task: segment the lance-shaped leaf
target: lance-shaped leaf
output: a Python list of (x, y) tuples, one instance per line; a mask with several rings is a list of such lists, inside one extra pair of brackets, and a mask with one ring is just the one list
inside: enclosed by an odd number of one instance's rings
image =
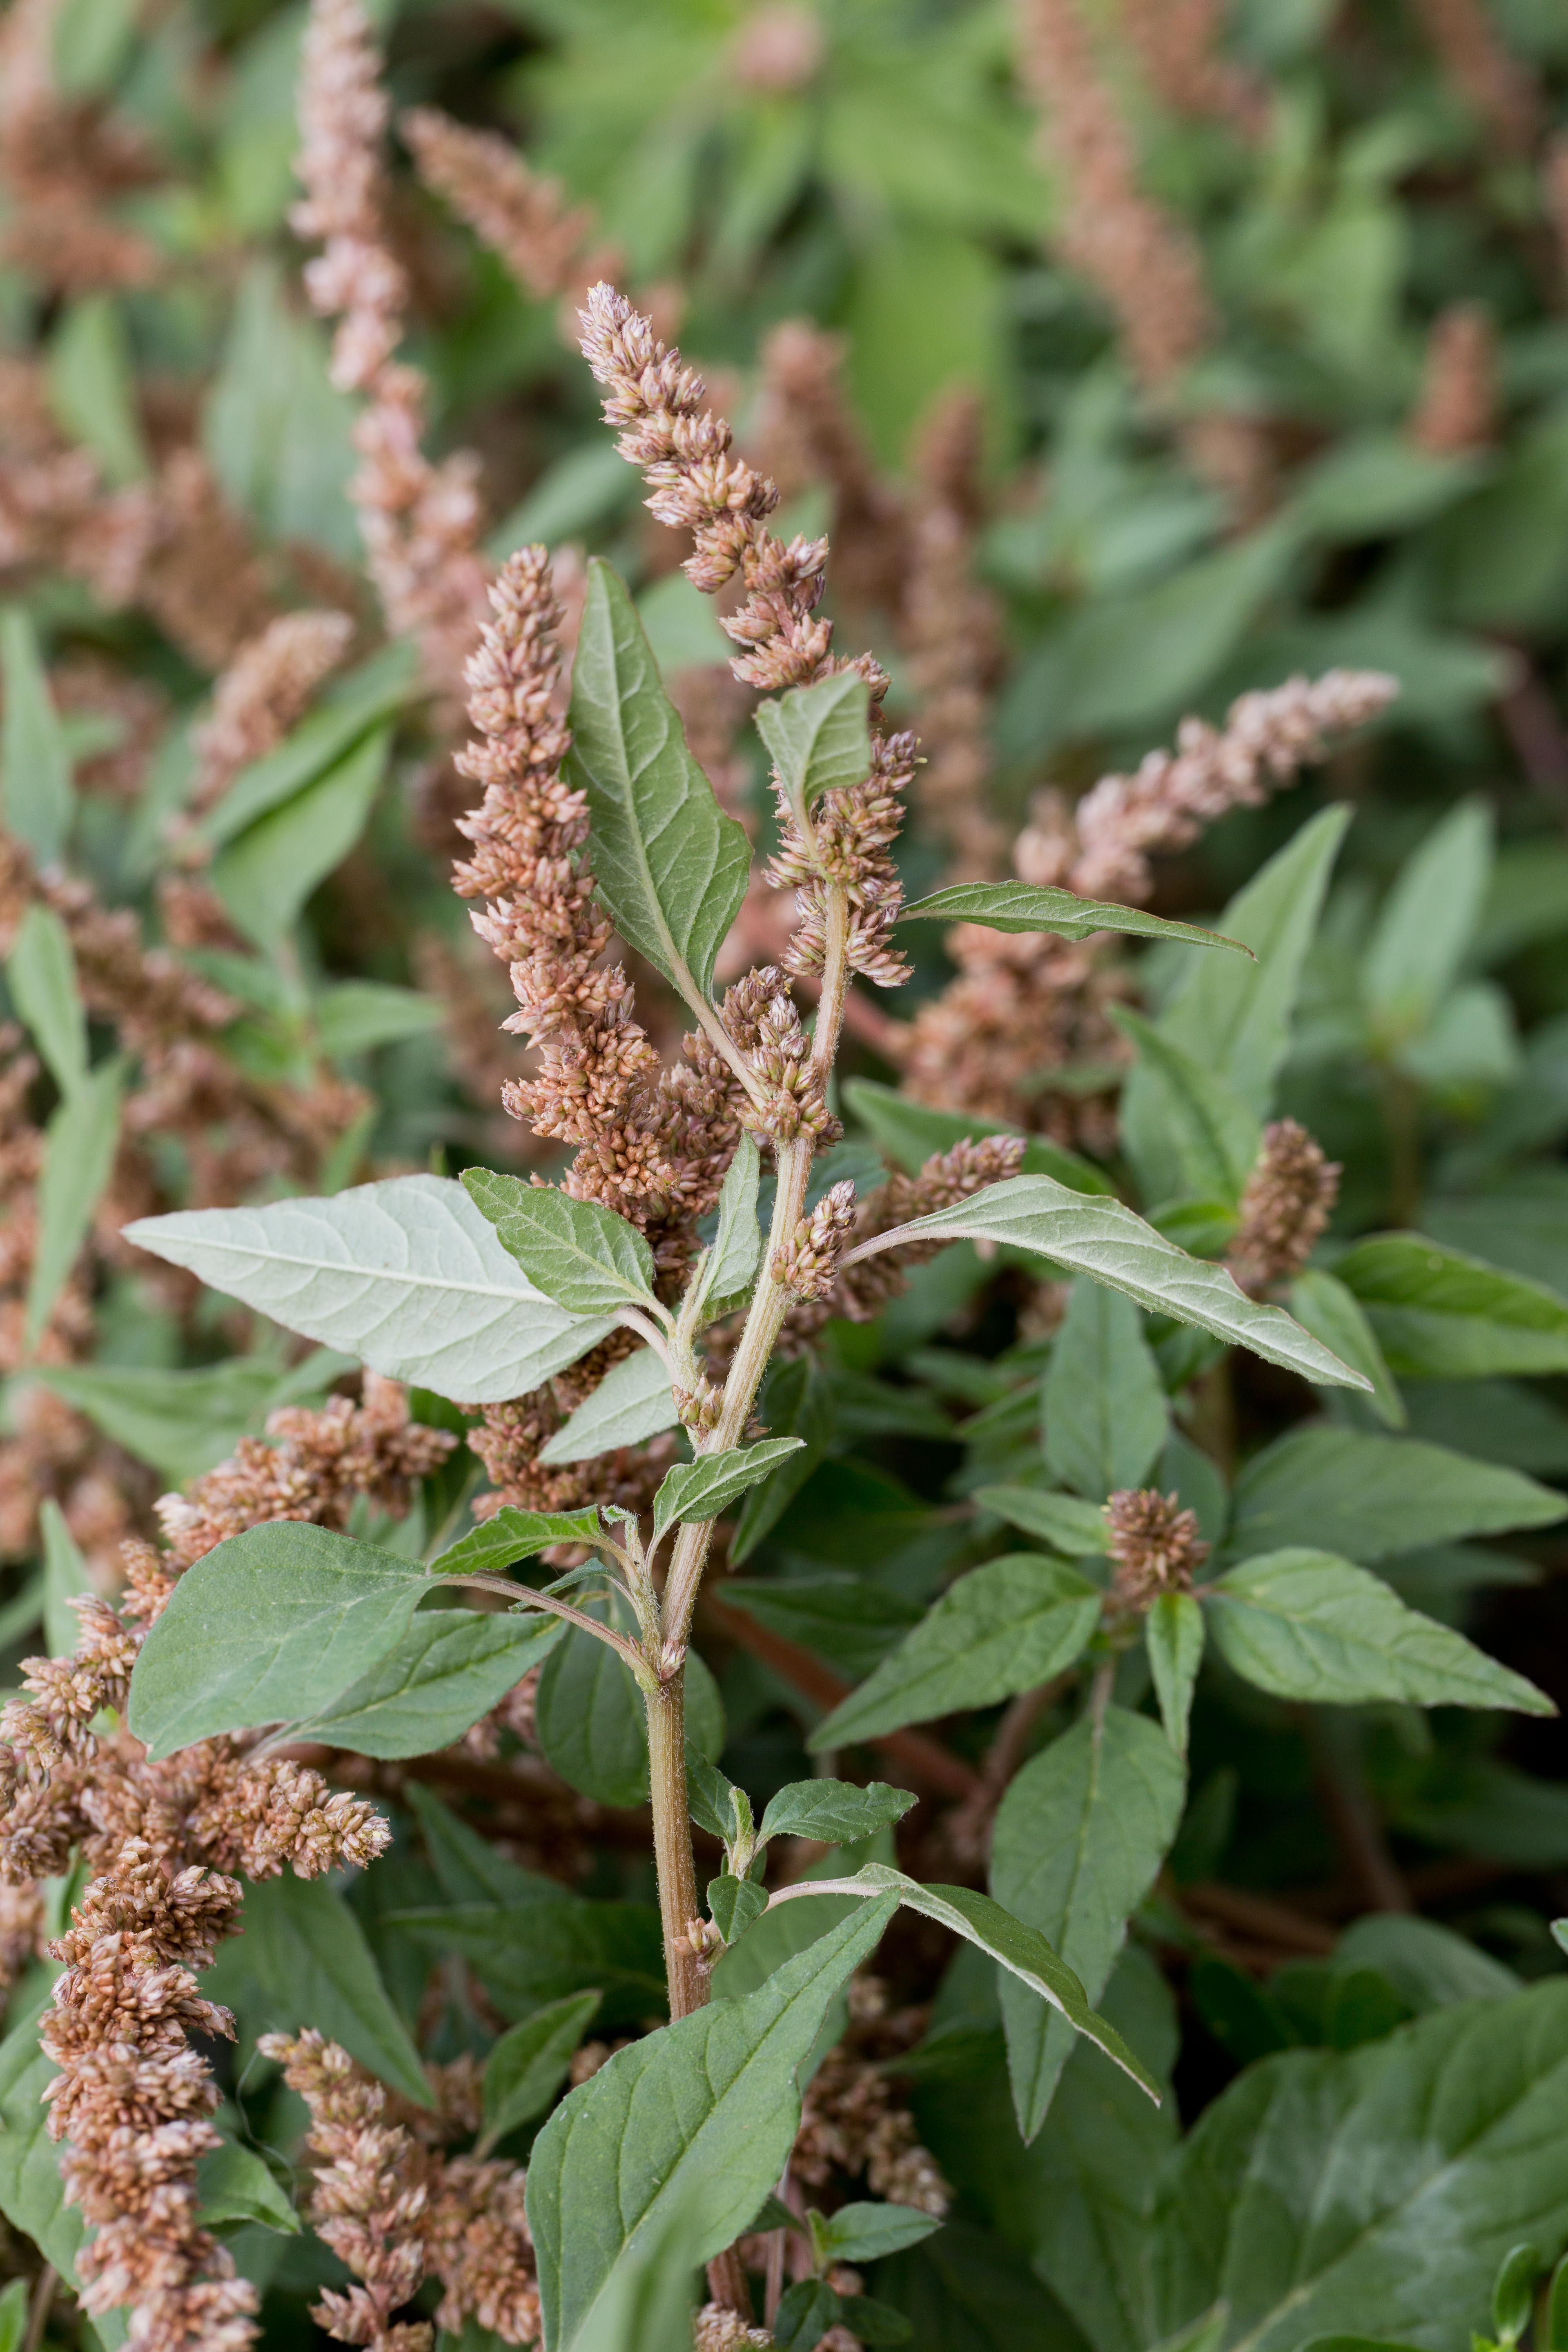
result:
[(1102, 1507), (1074, 1496), (1015, 1485), (995, 1485), (977, 1489), (973, 1500), (1024, 1531), (1035, 1535), (1070, 1559), (1108, 1551), (1110, 1538)]
[(1193, 1696), (1204, 1649), (1205, 1627), (1202, 1609), (1188, 1592), (1174, 1591), (1159, 1594), (1144, 1620), (1145, 1645), (1164, 1729), (1173, 1749), (1184, 1757)]
[(616, 1448), (637, 1445), (679, 1423), (668, 1366), (654, 1349), (646, 1346), (613, 1365), (598, 1387), (590, 1393), (541, 1450), (539, 1460), (551, 1466), (585, 1461)]
[(1139, 1049), (1152, 1087), (1157, 1092), (1167, 1144), (1179, 1173), (1183, 1193), (1236, 1207), (1256, 1158), (1262, 1134), (1258, 1118), (1221, 1076), (1163, 1034), (1158, 1027), (1125, 1006), (1112, 1007), (1111, 1018)]
[(1006, 1555), (971, 1570), (947, 1591), (900, 1645), (810, 1736), (813, 1750), (831, 1749), (965, 1707), (980, 1706), (1042, 1683), (1079, 1656), (1096, 1628), (1102, 1595), (1079, 1570), (1038, 1553)]
[(1304, 1328), (1369, 1380), (1372, 1386), (1372, 1407), (1386, 1426), (1401, 1430), (1407, 1425), (1408, 1413), (1370, 1319), (1359, 1300), (1339, 1277), (1321, 1268), (1308, 1267), (1296, 1276), (1289, 1290), (1290, 1308)]
[(623, 583), (605, 562), (594, 559), (574, 665), (568, 779), (588, 795), (595, 884), (622, 936), (652, 961), (689, 1002), (707, 999), (716, 953), (739, 911), (750, 875), (750, 846), (742, 827), (722, 812), (707, 776), (689, 751), (637, 614)]
[(45, 1634), (49, 1655), (58, 1659), (75, 1651), (82, 1631), (81, 1621), (71, 1602), (89, 1595), (94, 1589), (81, 1551), (57, 1501), (47, 1496), (39, 1508), (39, 1521), (44, 1554), (42, 1605)]
[(87, 1081), (89, 1064), (87, 1023), (78, 980), (75, 958), (64, 923), (53, 908), (37, 901), (30, 905), (18, 929), (5, 968), (7, 983), (15, 1004), (62, 1094), (69, 1096)]
[(457, 1402), (482, 1403), (525, 1394), (593, 1347), (613, 1328), (614, 1316), (574, 1317), (548, 1299), (526, 1276), (459, 1183), (430, 1175), (411, 1175), (353, 1188), (328, 1198), (279, 1201), (261, 1207), (188, 1212), (137, 1221), (125, 1228), (126, 1237), (305, 1336), (353, 1354), (377, 1371), (425, 1386)]
[(1239, 1675), (1276, 1696), (1352, 1705), (1383, 1699), (1555, 1714), (1554, 1704), (1525, 1678), (1492, 1660), (1457, 1633), (1407, 1607), (1382, 1578), (1326, 1552), (1294, 1547), (1247, 1560), (1205, 1589), (1203, 1596), (1220, 1653)]
[(778, 777), (799, 822), (824, 791), (863, 782), (870, 771), (869, 693), (865, 680), (850, 670), (761, 704), (753, 716)]
[(277, 1878), (247, 1885), (243, 1933), (229, 1964), (256, 1981), (263, 1995), (267, 2025), (289, 2032), (309, 2024), (340, 2043), (371, 2073), (422, 2107), (432, 2106), (430, 2088), (418, 2051), (384, 1985), (372, 1949), (354, 1911), (325, 1877), (304, 1880), (289, 1870)]
[(385, 726), (365, 736), (319, 780), (246, 829), (219, 853), (209, 870), (212, 887), (237, 928), (266, 951), (280, 945), (315, 887), (344, 859), (363, 830), (390, 760), (393, 730)]
[(485, 2154), (500, 2137), (545, 2110), (566, 2076), (574, 2053), (602, 2001), (597, 1990), (588, 1990), (545, 2005), (533, 2015), (510, 2029), (494, 2045), (486, 2063), (483, 2082), (485, 2136), (479, 2153)]
[(1081, 1276), (1072, 1286), (1067, 1312), (1058, 1331), (1043, 1387), (1046, 1460), (1059, 1482), (1097, 1504), (1116, 1490), (1141, 1487), (1165, 1444), (1169, 1414), (1158, 1365), (1144, 1338), (1139, 1310), (1124, 1296)]
[(534, 2144), (528, 2168), (527, 2217), (535, 2246), (548, 2352), (572, 2352), (619, 2254), (632, 2238), (688, 2200), (702, 2218), (696, 2259), (708, 2260), (747, 2228), (784, 2168), (800, 2120), (798, 2073), (816, 2042), (832, 1999), (879, 1939), (898, 1904), (885, 1893), (776, 1970), (758, 1990), (738, 2000), (720, 2000), (617, 2053), (555, 2111)]
[[(844, 1097), (858, 1121), (864, 1126), (887, 1160), (914, 1175), (931, 1156), (946, 1152), (963, 1140), (1019, 1133), (1005, 1122), (915, 1102), (890, 1087), (857, 1076), (845, 1083)], [(1019, 1172), (1047, 1174), (1079, 1192), (1111, 1193), (1115, 1189), (1109, 1176), (1090, 1162), (1036, 1134), (1018, 1138), (1024, 1143)]]
[(507, 1505), (488, 1519), (480, 1522), (428, 1564), (429, 1575), (448, 1578), (482, 1573), (501, 1574), (513, 1564), (562, 1543), (595, 1545), (602, 1538), (599, 1511), (595, 1505), (575, 1512), (537, 1513)]
[(1568, 1509), (1562, 1494), (1512, 1469), (1427, 1443), (1353, 1430), (1310, 1425), (1289, 1432), (1246, 1465), (1236, 1483), (1226, 1550), (1231, 1558), (1252, 1556), (1298, 1544), (1339, 1552), (1366, 1564), (1422, 1547), (1557, 1522)]
[(827, 1778), (788, 1784), (769, 1799), (758, 1833), (761, 1842), (787, 1833), (831, 1844), (854, 1843), (899, 1821), (919, 1801), (912, 1793), (879, 1781), (861, 1786)]
[(1078, 940), (1101, 930), (1223, 948), (1249, 958), (1251, 950), (1240, 942), (1200, 928), (1163, 919), (1128, 906), (1083, 898), (1066, 889), (1008, 881), (958, 885), (906, 906), (900, 919), (928, 919), (955, 923), (969, 922), (1011, 933), (1049, 932)]
[[(1087, 1999), (1098, 1999), (1123, 1941), (1127, 1918), (1143, 1898), (1176, 1832), (1184, 1797), (1185, 1775), (1169, 1742), (1150, 1720), (1110, 1706), (1100, 1718), (1086, 1717), (1024, 1767), (1009, 1786), (996, 1819), (990, 1878), (996, 1899), (1042, 1935), (1082, 1980)], [(1026, 2140), (1037, 2133), (1070, 2049), (1070, 2036), (1013, 1984), (1001, 1987), (1016, 2110)]]
[(101, 1066), (63, 1099), (50, 1118), (46, 1132), (44, 1160), (37, 1189), (38, 1214), (37, 1244), (27, 1288), (24, 1343), (29, 1350), (41, 1337), (90, 1227), (93, 1213), (111, 1174), (118, 1139), (123, 1091), (123, 1064), (118, 1060)]
[(220, 1544), (188, 1569), (142, 1643), (132, 1679), (129, 1721), (154, 1760), (215, 1734), (297, 1719), (323, 1711), (402, 1640), (417, 1603), (431, 1589), (418, 1564), (307, 1522), (278, 1521), (246, 1530)]
[(1568, 1370), (1568, 1304), (1551, 1288), (1411, 1233), (1390, 1233), (1363, 1240), (1335, 1264), (1335, 1276), (1362, 1305), (1393, 1371), (1405, 1377), (1465, 1379)]
[(760, 1150), (752, 1135), (743, 1131), (721, 1191), (716, 1234), (695, 1278), (695, 1297), (683, 1309), (683, 1327), (692, 1330), (700, 1320), (711, 1320), (744, 1299), (756, 1277), (763, 1242), (757, 1213), (761, 1172)]
[(462, 1185), (537, 1290), (568, 1312), (580, 1316), (614, 1315), (626, 1304), (644, 1305), (653, 1297), (655, 1269), (652, 1253), (641, 1234), (628, 1221), (594, 1201), (579, 1200), (549, 1186), (535, 1186), (489, 1170), (471, 1168), (463, 1172)]
[(753, 1444), (702, 1455), (691, 1463), (677, 1465), (666, 1475), (654, 1499), (653, 1525), (656, 1541), (677, 1520), (710, 1520), (719, 1516), (731, 1502), (769, 1475), (781, 1461), (800, 1450), (805, 1441), (795, 1436), (765, 1440)]
[[(817, 1881), (823, 1888), (840, 1893), (863, 1888), (875, 1895), (892, 1890), (904, 1906), (948, 1928), (997, 1962), (1011, 1980), (1003, 1987), (1004, 2004), (1015, 1993), (1038, 2017), (1031, 1994), (1056, 2014), (1044, 2021), (1047, 2029), (1069, 2027), (1099, 2048), (1159, 2103), (1159, 2083), (1113, 2027), (1092, 2009), (1078, 1975), (1038, 1929), (990, 1896), (967, 1888), (943, 1885), (926, 1885), (887, 1865), (868, 1863), (849, 1878)], [(1151, 1725), (1144, 1727), (1163, 1750), (1165, 1745)]]
[(40, 866), (54, 863), (61, 856), (74, 819), (75, 799), (70, 759), (59, 717), (52, 703), (34, 624), (25, 612), (15, 606), (0, 614), (0, 671), (3, 675), (3, 710), (0, 714), (0, 813), (8, 830), (26, 845)]
[(527, 1618), (456, 1609), (428, 1611), (415, 1617), (397, 1645), (345, 1689), (336, 1700), (299, 1726), (296, 1736), (380, 1759), (434, 1754), (458, 1739), (549, 1654), (566, 1629), (563, 1619), (531, 1614)]
[(868, 1241), (847, 1255), (845, 1264), (911, 1241), (950, 1238), (989, 1239), (1039, 1255), (1071, 1271), (1087, 1273), (1144, 1306), (1237, 1344), (1317, 1382), (1366, 1389), (1370, 1385), (1280, 1310), (1248, 1299), (1224, 1268), (1189, 1256), (1119, 1202), (1086, 1198), (1043, 1176), (1014, 1178)]

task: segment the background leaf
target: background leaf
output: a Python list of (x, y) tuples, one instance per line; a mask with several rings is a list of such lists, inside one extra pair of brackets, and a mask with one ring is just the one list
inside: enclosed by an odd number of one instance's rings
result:
[(1066, 1314), (1057, 1333), (1043, 1388), (1046, 1462), (1056, 1478), (1092, 1503), (1101, 1503), (1112, 1491), (1142, 1487), (1165, 1444), (1169, 1414), (1158, 1367), (1145, 1341), (1138, 1310), (1128, 1298), (1081, 1276), (1072, 1284)]
[(237, 928), (263, 950), (274, 949), (284, 940), (313, 890), (347, 856), (363, 833), (389, 761), (393, 730), (385, 726), (367, 733), (321, 776), (226, 842), (210, 866), (210, 883)]
[(44, 1158), (38, 1186), (38, 1232), (26, 1294), (24, 1344), (30, 1350), (42, 1337), (89, 1231), (95, 1212), (110, 1178), (118, 1142), (124, 1087), (123, 1065), (117, 1061), (103, 1064), (58, 1106), (46, 1129)]
[(87, 1081), (89, 1064), (87, 1026), (69, 936), (54, 908), (36, 901), (29, 906), (17, 930), (5, 966), (6, 982), (16, 1008), (62, 1094), (70, 1095)]
[(1304, 1542), (1369, 1563), (1418, 1547), (1514, 1528), (1551, 1525), (1565, 1514), (1562, 1497), (1521, 1474), (1415, 1440), (1316, 1426), (1291, 1431), (1247, 1464), (1236, 1483), (1226, 1554), (1242, 1558)]
[(1362, 1240), (1334, 1265), (1337, 1278), (1360, 1302), (1392, 1369), (1404, 1377), (1473, 1379), (1490, 1375), (1549, 1373), (1568, 1369), (1568, 1305), (1551, 1289), (1413, 1234), (1388, 1234)]
[(226, 1964), (255, 1981), (264, 2003), (268, 2029), (293, 2032), (309, 2024), (342, 2045), (375, 2076), (422, 2107), (433, 2104), (422, 2061), (382, 1982), (367, 1941), (353, 1911), (324, 1877), (305, 1881), (288, 1872), (276, 1878), (249, 1885), (247, 1890), (243, 1937), (225, 1956)]
[(958, 885), (916, 901), (903, 908), (901, 920), (920, 919), (973, 923), (1005, 932), (1052, 932), (1079, 940), (1100, 930), (1226, 949), (1247, 953), (1237, 941), (1120, 903), (1088, 900), (1067, 889), (1035, 887), (1017, 881)]
[(5, 690), (0, 717), (0, 804), (7, 828), (46, 866), (59, 860), (70, 832), (76, 809), (71, 763), (61, 725), (51, 699), (33, 622), (19, 607), (0, 611), (0, 679)]

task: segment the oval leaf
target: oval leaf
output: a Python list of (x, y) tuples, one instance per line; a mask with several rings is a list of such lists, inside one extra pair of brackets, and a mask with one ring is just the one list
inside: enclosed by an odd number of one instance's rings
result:
[(542, 1295), (572, 1313), (587, 1316), (615, 1313), (622, 1304), (652, 1299), (655, 1272), (652, 1253), (635, 1225), (595, 1202), (576, 1199), (552, 1187), (528, 1184), (492, 1171), (472, 1168), (463, 1172), (463, 1188), (494, 1228), (501, 1243)]
[(745, 1491), (768, 1475), (784, 1458), (801, 1450), (805, 1441), (797, 1437), (768, 1439), (751, 1445), (699, 1456), (693, 1463), (677, 1465), (667, 1474), (655, 1497), (653, 1522), (656, 1541), (676, 1520), (712, 1520)]
[(597, 1386), (540, 1451), (539, 1460), (548, 1465), (567, 1465), (591, 1459), (619, 1447), (637, 1445), (679, 1423), (668, 1366), (653, 1348), (644, 1347), (614, 1365)]

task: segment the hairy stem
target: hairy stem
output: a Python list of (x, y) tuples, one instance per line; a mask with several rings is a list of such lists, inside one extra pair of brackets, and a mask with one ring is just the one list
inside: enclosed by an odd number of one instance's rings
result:
[(671, 2021), (701, 2008), (709, 1999), (706, 1974), (688, 1940), (688, 1928), (700, 1914), (689, 1822), (685, 1765), (684, 1669), (646, 1695), (655, 1851)]

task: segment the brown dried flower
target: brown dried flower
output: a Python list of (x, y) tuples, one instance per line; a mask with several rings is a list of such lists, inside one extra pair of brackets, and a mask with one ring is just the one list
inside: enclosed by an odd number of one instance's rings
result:
[(1497, 423), (1496, 333), (1489, 310), (1484, 303), (1461, 302), (1449, 305), (1436, 318), (1429, 335), (1421, 393), (1408, 428), (1412, 442), (1435, 456), (1459, 454), (1485, 447), (1493, 438)]
[(1326, 1228), (1337, 1196), (1341, 1167), (1328, 1160), (1321, 1146), (1299, 1122), (1286, 1118), (1265, 1128), (1259, 1153), (1242, 1194), (1237, 1231), (1225, 1260), (1240, 1287), (1259, 1297), (1298, 1274)]
[(541, 300), (572, 291), (583, 280), (582, 252), (595, 226), (590, 208), (570, 206), (559, 181), (534, 173), (516, 148), (500, 135), (463, 126), (433, 107), (405, 111), (398, 124), (425, 181), (499, 257), (524, 292)]
[(1176, 1495), (1163, 1496), (1152, 1488), (1113, 1492), (1103, 1508), (1110, 1534), (1109, 1550), (1114, 1565), (1112, 1592), (1115, 1602), (1124, 1612), (1142, 1614), (1162, 1593), (1189, 1591), (1194, 1571), (1208, 1556), (1210, 1546), (1199, 1537), (1196, 1512), (1179, 1507)]

